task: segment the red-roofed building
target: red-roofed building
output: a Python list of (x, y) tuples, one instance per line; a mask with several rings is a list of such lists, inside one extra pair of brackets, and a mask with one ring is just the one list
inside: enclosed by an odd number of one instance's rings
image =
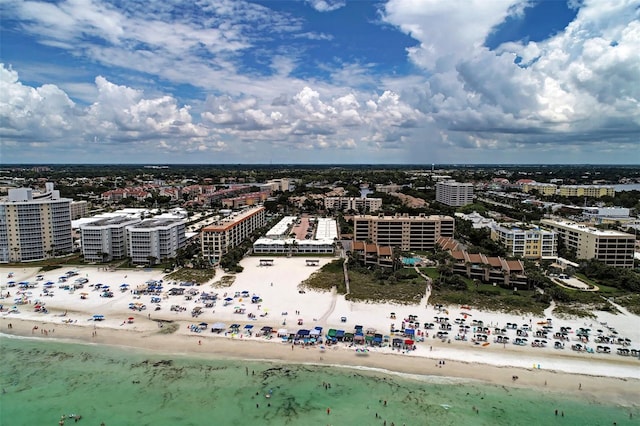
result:
[(450, 253), (453, 258), (453, 272), (470, 278), (489, 283), (495, 283), (507, 288), (528, 288), (528, 282), (522, 262), (518, 260), (508, 260), (498, 257), (488, 257), (483, 254), (471, 254), (465, 251), (451, 251)]

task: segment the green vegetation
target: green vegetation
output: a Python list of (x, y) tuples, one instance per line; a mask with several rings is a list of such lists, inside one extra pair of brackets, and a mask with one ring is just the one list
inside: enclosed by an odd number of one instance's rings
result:
[(162, 326), (157, 333), (162, 334), (172, 334), (176, 332), (179, 328), (179, 324), (171, 322), (172, 321), (162, 321)]
[(203, 284), (214, 278), (215, 274), (215, 269), (202, 269), (182, 268), (165, 276), (165, 279), (177, 281), (182, 282), (194, 282), (199, 285)]
[(437, 304), (467, 305), (478, 309), (523, 314), (533, 314), (540, 317), (548, 306), (548, 300), (542, 295), (533, 291), (512, 291), (499, 287), (483, 288), (486, 286), (482, 286), (478, 288), (471, 288), (464, 291), (444, 288), (434, 289), (431, 294), (430, 303)]
[(309, 278), (301, 283), (300, 287), (324, 291), (330, 291), (335, 285), (339, 294), (343, 294), (346, 293), (346, 286), (344, 281), (343, 264), (343, 260), (335, 260), (327, 264), (326, 264), (317, 271), (312, 274)]
[[(405, 304), (419, 303), (425, 292), (426, 281), (412, 268), (400, 269), (394, 272), (381, 269), (369, 269), (350, 263), (348, 271), (350, 286), (350, 293), (344, 297), (348, 300), (368, 302), (391, 302)], [(346, 286), (344, 281), (343, 260), (337, 260), (324, 266), (301, 284), (301, 286), (318, 290), (330, 291), (335, 285), (339, 294), (346, 294)]]
[(580, 304), (563, 304), (561, 305), (557, 305), (554, 310), (554, 314), (561, 318), (577, 317), (582, 318), (588, 318), (595, 319), (596, 315), (593, 314), (592, 310), (585, 306)]
[(235, 282), (236, 278), (236, 276), (230, 275), (224, 275), (221, 279), (217, 281), (212, 284), (212, 287), (219, 288), (229, 287)]
[(622, 306), (630, 312), (636, 315), (640, 315), (640, 294), (628, 294), (614, 298), (614, 302)]

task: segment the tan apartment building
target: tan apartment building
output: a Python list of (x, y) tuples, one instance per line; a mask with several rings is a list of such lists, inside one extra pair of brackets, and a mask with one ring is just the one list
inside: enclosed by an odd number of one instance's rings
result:
[(541, 224), (550, 229), (556, 232), (567, 248), (575, 250), (577, 259), (595, 259), (611, 266), (625, 268), (633, 268), (635, 236), (634, 235), (612, 230), (602, 230), (586, 225), (568, 221), (561, 221), (549, 219), (542, 219)]
[(550, 183), (543, 183), (532, 182), (528, 183), (524, 183), (522, 186), (522, 192), (529, 193), (534, 191), (541, 195), (546, 196), (551, 196), (556, 194), (558, 187), (557, 185)]
[(263, 227), (266, 223), (266, 212), (264, 207), (258, 206), (235, 213), (217, 222), (202, 229), (201, 236), (201, 246), (203, 257), (213, 264), (218, 263), (227, 252), (241, 243), (256, 229)]
[(352, 210), (356, 212), (376, 212), (380, 210), (382, 206), (382, 198), (350, 197), (326, 197), (324, 200), (325, 208), (332, 210), (347, 211)]
[(561, 185), (558, 189), (557, 193), (561, 196), (572, 197), (586, 197), (599, 198), (605, 196), (615, 196), (615, 190), (613, 186), (584, 185)]
[(35, 193), (29, 188), (10, 189), (7, 197), (0, 201), (0, 263), (33, 261), (45, 259), (62, 254), (70, 253), (73, 249), (70, 208), (71, 199), (61, 198), (59, 192), (55, 190), (53, 183), (46, 183), (46, 193)]
[(517, 225), (502, 225), (494, 225), (491, 229), (491, 238), (505, 247), (509, 256), (517, 256), (528, 259), (534, 259), (553, 258), (557, 257), (557, 250), (558, 236), (556, 232), (542, 229), (538, 227), (523, 224)]
[(455, 224), (454, 220), (451, 216), (433, 215), (429, 216), (425, 215), (414, 216), (404, 215), (386, 216), (381, 214), (376, 216), (372, 215), (354, 216), (354, 240), (370, 242), (382, 246), (396, 247), (403, 251), (415, 250), (426, 251), (434, 249), (439, 237), (453, 237)]

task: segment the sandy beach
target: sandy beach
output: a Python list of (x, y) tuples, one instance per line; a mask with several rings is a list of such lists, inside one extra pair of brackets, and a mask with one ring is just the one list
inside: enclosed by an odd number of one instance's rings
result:
[[(268, 340), (263, 336), (226, 332), (214, 334), (207, 329), (196, 333), (193, 326), (205, 321), (210, 326), (215, 323), (252, 325), (255, 331), (266, 325), (291, 331), (318, 326), (352, 331), (356, 324), (388, 335), (392, 322), (399, 329), (404, 318), (415, 314), (421, 322), (434, 321), (434, 317), (446, 315), (451, 318), (481, 319), (485, 324), (503, 328), (506, 323), (530, 324), (534, 330), (537, 324), (551, 318), (554, 329), (564, 327), (612, 330), (630, 340), (630, 348), (640, 348), (639, 317), (624, 313), (596, 312), (598, 319), (592, 320), (555, 318), (551, 312), (545, 313), (545, 318), (531, 318), (450, 306), (444, 312), (424, 303), (411, 306), (384, 304), (353, 303), (336, 294), (299, 290), (298, 285), (318, 268), (333, 259), (321, 258), (319, 266), (307, 266), (304, 258), (276, 258), (273, 266), (259, 266), (259, 258), (245, 258), (242, 263), (245, 269), (229, 287), (215, 287), (225, 273), (219, 271), (211, 282), (196, 288), (199, 292), (219, 293), (216, 306), (205, 308), (196, 296), (188, 301), (184, 295), (168, 296), (166, 292), (175, 285), (167, 281), (161, 271), (140, 269), (109, 271), (96, 267), (59, 269), (42, 274), (42, 279), (37, 280), (38, 268), (0, 268), (3, 311), (0, 315), (0, 331), (5, 334), (46, 339), (66, 339), (77, 342), (135, 347), (163, 353), (334, 365), (377, 369), (411, 375), (440, 377), (444, 380), (474, 380), (506, 386), (535, 388), (543, 392), (573, 393), (590, 400), (610, 401), (621, 406), (639, 406), (640, 396), (640, 359), (617, 355), (613, 344), (611, 354), (572, 351), (569, 346), (577, 341), (573, 334), (563, 350), (553, 349), (553, 339), (547, 348), (494, 343), (484, 346), (452, 339), (435, 339), (432, 332), (411, 351), (394, 350), (389, 347), (371, 348), (366, 354), (356, 353), (354, 348), (342, 343), (327, 347), (286, 344), (274, 336)], [(164, 280), (160, 303), (152, 303), (149, 295), (136, 296), (133, 290), (152, 280)], [(83, 288), (72, 291), (60, 289), (59, 278), (71, 269), (78, 274), (68, 280), (83, 278), (90, 280)], [(102, 291), (94, 289), (97, 283), (110, 286), (114, 297), (101, 297)], [(19, 287), (8, 287), (10, 281), (36, 284), (18, 294)], [(160, 326), (170, 321), (178, 325), (177, 332), (166, 334)], [(130, 303), (145, 303), (146, 310), (136, 311), (129, 308)], [(46, 282), (55, 283), (49, 286), (54, 296), (45, 296), (43, 290)], [(44, 304), (48, 313), (34, 312), (37, 303)], [(196, 305), (204, 308), (196, 319), (191, 313)], [(104, 321), (93, 321), (93, 315), (104, 315)], [(185, 308), (180, 311), (171, 311), (171, 305)], [(233, 300), (223, 307), (226, 296)], [(254, 295), (260, 302), (250, 303)]]

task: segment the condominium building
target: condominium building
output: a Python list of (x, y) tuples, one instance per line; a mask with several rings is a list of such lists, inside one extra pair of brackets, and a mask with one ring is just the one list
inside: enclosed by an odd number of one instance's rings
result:
[(609, 230), (601, 230), (586, 225), (573, 222), (548, 219), (542, 219), (541, 224), (548, 228), (557, 232), (560, 239), (568, 249), (575, 250), (577, 259), (594, 259), (615, 267), (629, 268), (633, 268), (635, 235)]
[(386, 185), (379, 184), (375, 185), (375, 192), (387, 193), (390, 193), (399, 192), (402, 190), (403, 186), (398, 184), (388, 184)]
[(71, 220), (76, 220), (80, 218), (88, 216), (88, 202), (84, 200), (80, 201), (72, 201), (70, 205), (71, 216)]
[(203, 257), (213, 263), (218, 263), (227, 252), (241, 243), (255, 230), (266, 225), (266, 213), (264, 207), (260, 206), (244, 210), (233, 214), (213, 224), (203, 228), (201, 235), (201, 245)]
[(80, 225), (82, 250), (85, 261), (92, 262), (105, 262), (117, 259), (123, 259), (127, 257), (127, 239), (126, 228), (141, 222), (141, 219), (134, 217), (121, 215), (120, 216), (101, 218), (91, 222)]
[(534, 191), (544, 196), (551, 196), (556, 194), (558, 187), (556, 184), (548, 183), (529, 182), (522, 185), (522, 192), (529, 193)]
[(0, 263), (34, 261), (50, 258), (61, 254), (70, 253), (73, 249), (70, 209), (71, 199), (61, 198), (59, 192), (55, 190), (53, 183), (46, 183), (46, 193), (35, 193), (29, 188), (10, 189), (7, 197), (0, 201)]
[(349, 211), (350, 210), (363, 213), (371, 212), (371, 213), (379, 211), (382, 206), (382, 198), (350, 197), (326, 197), (324, 200), (325, 208), (329, 210)]
[(264, 202), (270, 196), (269, 192), (265, 191), (261, 191), (259, 192), (254, 192), (240, 195), (236, 197), (222, 199), (222, 207), (227, 208), (238, 209), (244, 207), (244, 206), (257, 205)]
[(425, 251), (434, 249), (439, 237), (453, 237), (455, 223), (453, 217), (437, 215), (428, 216), (424, 215), (411, 216), (406, 215), (385, 216), (363, 215), (354, 217), (354, 241), (365, 241), (384, 246), (397, 247), (404, 251), (413, 250)]
[(452, 181), (436, 182), (436, 201), (451, 206), (459, 207), (473, 203), (473, 184), (469, 183), (464, 183)]
[(496, 225), (491, 228), (491, 238), (504, 246), (507, 250), (508, 256), (518, 256), (524, 258), (530, 259), (553, 258), (557, 257), (557, 248), (558, 236), (556, 232), (542, 229), (538, 227), (527, 226), (522, 224), (517, 226), (507, 225)]
[(561, 185), (558, 189), (558, 193), (560, 196), (571, 197), (588, 197), (599, 198), (605, 196), (615, 196), (615, 188), (612, 186), (588, 185)]
[(185, 231), (185, 224), (183, 220), (177, 218), (155, 217), (157, 218), (147, 219), (135, 224), (126, 227), (127, 243), (127, 253), (133, 264), (141, 264), (154, 263), (168, 259), (175, 258), (179, 249), (185, 246), (186, 242)]

